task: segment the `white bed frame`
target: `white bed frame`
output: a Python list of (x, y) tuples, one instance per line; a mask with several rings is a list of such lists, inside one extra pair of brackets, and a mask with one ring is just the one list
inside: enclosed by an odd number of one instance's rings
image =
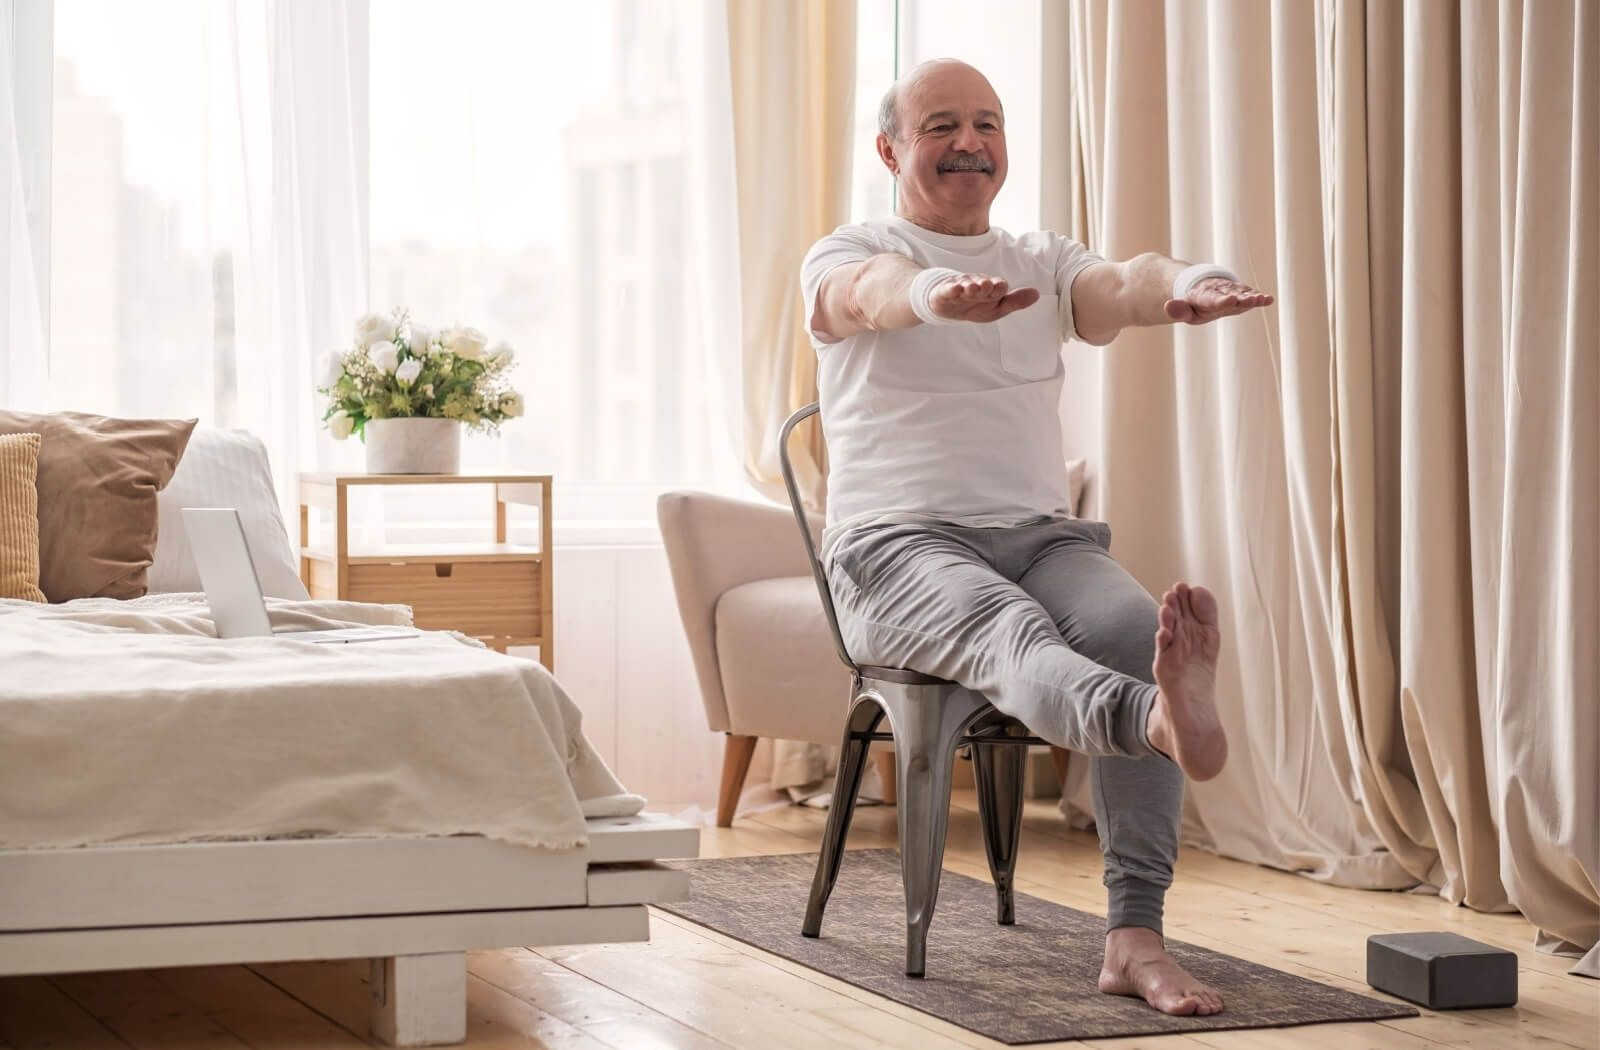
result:
[(587, 848), (564, 851), (535, 850), (474, 836), (402, 839), (301, 839), (57, 850), (0, 850), (0, 975), (371, 957), (374, 1033), (394, 1046), (451, 1043), (465, 1039), (467, 949), (648, 940), (647, 903), (685, 899), (689, 876), (655, 861), (698, 855), (699, 828), (649, 813), (633, 817), (591, 819)]

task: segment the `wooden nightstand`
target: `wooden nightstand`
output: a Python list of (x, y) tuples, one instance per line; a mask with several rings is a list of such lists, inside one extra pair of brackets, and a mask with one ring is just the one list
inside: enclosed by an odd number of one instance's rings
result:
[[(553, 645), (551, 476), (545, 475), (379, 475), (359, 473), (303, 473), (299, 477), (300, 576), (313, 598), (411, 605), (416, 625), (424, 629), (452, 629), (477, 638), (503, 653), (508, 646), (539, 646), (541, 663), (553, 672)], [(491, 486), (493, 495), (492, 542), (384, 546), (373, 550), (349, 549), (349, 489), (353, 486), (464, 485)], [(540, 506), (541, 527), (538, 548), (507, 543), (507, 506), (514, 503)], [(332, 515), (332, 549), (315, 549), (310, 546), (310, 510), (320, 506)]]

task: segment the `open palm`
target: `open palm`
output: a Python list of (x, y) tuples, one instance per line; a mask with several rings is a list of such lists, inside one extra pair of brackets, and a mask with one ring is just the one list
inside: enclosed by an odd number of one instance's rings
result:
[(1270, 305), (1274, 301), (1271, 295), (1257, 290), (1245, 284), (1222, 277), (1209, 277), (1196, 282), (1184, 299), (1169, 299), (1165, 304), (1165, 313), (1174, 321), (1198, 325)]

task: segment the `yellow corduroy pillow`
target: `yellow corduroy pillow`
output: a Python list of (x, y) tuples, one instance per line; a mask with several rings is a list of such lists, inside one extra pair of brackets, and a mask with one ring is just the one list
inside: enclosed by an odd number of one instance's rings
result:
[(39, 586), (39, 532), (36, 478), (41, 436), (35, 433), (0, 434), (0, 598), (45, 602), (46, 598)]

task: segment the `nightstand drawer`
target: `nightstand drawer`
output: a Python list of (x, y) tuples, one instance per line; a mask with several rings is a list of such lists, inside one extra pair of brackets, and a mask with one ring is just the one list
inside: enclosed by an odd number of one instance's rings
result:
[(425, 629), (452, 629), (474, 637), (538, 637), (541, 633), (541, 563), (537, 561), (441, 562), (367, 563), (349, 565), (349, 598), (354, 601), (411, 605), (417, 627)]

